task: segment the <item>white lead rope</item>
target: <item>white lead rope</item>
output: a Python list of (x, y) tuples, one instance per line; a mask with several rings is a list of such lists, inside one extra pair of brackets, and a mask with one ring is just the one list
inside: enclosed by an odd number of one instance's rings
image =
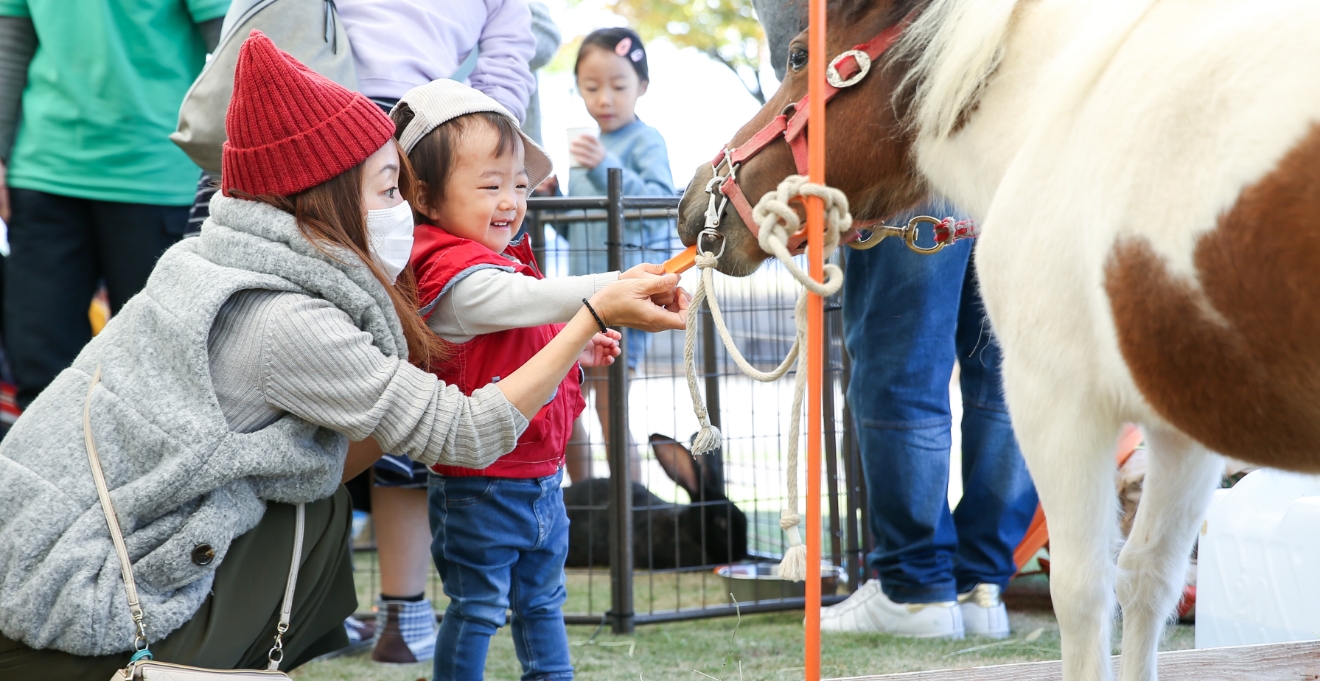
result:
[(777, 189), (764, 195), (753, 209), (753, 218), (760, 227), (758, 241), (763, 250), (775, 256), (804, 288), (795, 305), (795, 340), (783, 361), (772, 371), (762, 372), (751, 365), (740, 352), (730, 334), (714, 294), (712, 271), (718, 263), (718, 254), (700, 251), (701, 237), (695, 261), (701, 275), (690, 307), (685, 339), (684, 356), (687, 380), (701, 428), (692, 445), (693, 453), (698, 454), (719, 448), (722, 434), (711, 424), (697, 385), (695, 357), (698, 312), (703, 301), (708, 302), (716, 329), (730, 356), (745, 374), (759, 382), (770, 382), (782, 378), (796, 363), (796, 371), (787, 456), (786, 502), (781, 512), (780, 525), (787, 535), (789, 546), (778, 569), (781, 578), (793, 581), (805, 581), (807, 557), (799, 527), (801, 519), (798, 509), (798, 456), (802, 405), (805, 397), (807, 369), (807, 330), (806, 307), (809, 292), (827, 297), (838, 292), (843, 285), (843, 273), (837, 265), (825, 264), (825, 282), (816, 282), (794, 262), (787, 245), (789, 237), (800, 230), (800, 219), (790, 203), (795, 198), (809, 196), (820, 197), (825, 205), (824, 245), (822, 258), (828, 258), (837, 250), (841, 237), (850, 229), (852, 221), (846, 196), (837, 189), (808, 182), (804, 176), (792, 175), (781, 182)]

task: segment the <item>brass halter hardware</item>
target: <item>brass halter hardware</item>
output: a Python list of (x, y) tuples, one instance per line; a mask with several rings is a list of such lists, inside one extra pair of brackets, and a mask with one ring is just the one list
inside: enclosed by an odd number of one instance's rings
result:
[(887, 237), (900, 237), (911, 252), (926, 255), (937, 253), (949, 243), (937, 241), (934, 246), (924, 247), (917, 244), (920, 231), (920, 225), (924, 223), (934, 226), (941, 224), (942, 220), (929, 216), (917, 216), (908, 221), (905, 226), (896, 226), (880, 224), (870, 229), (871, 235), (865, 239), (851, 242), (845, 245), (856, 250), (867, 250), (874, 247)]

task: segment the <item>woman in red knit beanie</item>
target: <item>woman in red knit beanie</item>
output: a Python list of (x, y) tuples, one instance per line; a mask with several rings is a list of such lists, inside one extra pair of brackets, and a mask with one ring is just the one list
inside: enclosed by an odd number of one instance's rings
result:
[[(0, 445), (0, 678), (107, 679), (146, 643), (157, 661), (214, 668), (291, 668), (347, 643), (342, 621), (357, 608), (348, 550), (349, 506), (341, 481), (366, 468), (386, 450), (426, 463), (483, 468), (513, 448), (531, 418), (547, 402), (585, 346), (607, 323), (654, 331), (683, 328), (688, 300), (672, 275), (620, 281), (593, 295), (557, 337), (519, 369), (468, 395), (414, 366), (442, 352), (418, 318), (408, 262), (412, 242), (411, 171), (392, 138), (393, 124), (372, 102), (310, 71), (255, 30), (241, 48), (226, 126), (222, 189), (198, 238), (188, 239), (163, 254), (147, 285), (28, 409)], [(102, 504), (120, 519), (125, 551), (116, 550)], [(127, 584), (137, 584), (142, 630), (130, 615)], [(88, 462), (102, 469), (109, 493), (101, 502)], [(290, 580), (290, 547), (301, 546), (295, 580)]]

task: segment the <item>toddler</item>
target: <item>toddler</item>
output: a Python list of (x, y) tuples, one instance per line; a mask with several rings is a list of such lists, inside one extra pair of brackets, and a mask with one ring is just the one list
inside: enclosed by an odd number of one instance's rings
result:
[[(544, 152), (519, 130), (517, 121), (492, 98), (452, 80), (438, 80), (408, 91), (391, 113), (398, 138), (418, 179), (412, 266), (417, 277), (420, 312), (431, 329), (452, 346), (451, 357), (430, 370), (467, 393), (500, 380), (540, 351), (595, 292), (617, 279), (655, 276), (663, 271), (659, 265), (640, 265), (628, 271), (547, 280), (541, 276), (525, 237), (512, 242), (525, 215), (527, 192), (550, 174), (551, 164)], [(583, 408), (580, 371), (571, 373), (523, 431), (514, 450), (484, 469), (434, 465), (428, 488), (433, 557), (450, 601), (436, 641), (434, 679), (481, 679), (489, 640), (512, 609), (516, 650), (526, 678), (571, 679), (573, 675), (561, 610), (565, 597), (563, 567), (567, 551), (568, 522), (560, 489), (565, 449), (574, 420)], [(619, 353), (618, 332), (599, 333), (579, 361), (586, 366), (608, 366)]]

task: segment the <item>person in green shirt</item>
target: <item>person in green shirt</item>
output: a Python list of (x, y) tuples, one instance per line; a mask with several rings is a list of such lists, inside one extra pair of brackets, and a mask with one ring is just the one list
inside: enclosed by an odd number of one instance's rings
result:
[(113, 312), (142, 288), (158, 256), (183, 235), (199, 169), (167, 137), (175, 129), (181, 100), (203, 66), (207, 52), (215, 47), (229, 0), (140, 0), (130, 3), (99, 0), (0, 0), (0, 218), (7, 223), (10, 252), (4, 267), (4, 335), (21, 407), (26, 407), (92, 336), (86, 309), (97, 287), (104, 282)]

